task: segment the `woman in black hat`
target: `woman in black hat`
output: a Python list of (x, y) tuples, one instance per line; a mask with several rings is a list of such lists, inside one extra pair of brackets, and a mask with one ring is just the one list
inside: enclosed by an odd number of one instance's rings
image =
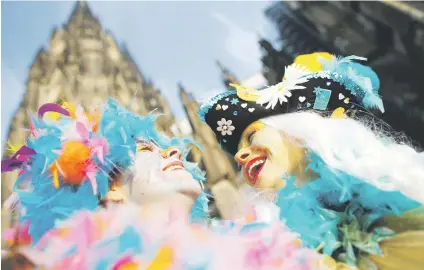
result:
[(315, 53), (298, 57), (292, 65), (286, 68), (285, 79), (280, 83), (260, 91), (235, 85), (236, 90), (220, 94), (201, 107), (199, 114), (215, 133), (224, 150), (234, 155), (241, 167), (246, 182), (257, 189), (272, 188), (278, 192), (277, 204), (280, 209), (280, 216), (292, 230), (300, 234), (304, 245), (320, 249), (337, 260), (368, 269), (372, 263), (380, 269), (397, 269), (401, 267), (409, 269), (419, 269), (423, 262), (420, 254), (424, 253), (424, 216), (419, 207), (424, 203), (424, 195), (421, 191), (424, 187), (424, 156), (400, 141), (376, 116), (384, 112), (383, 103), (378, 94), (379, 82), (377, 75), (368, 67), (355, 62), (364, 58), (354, 56), (338, 58), (326, 53)]

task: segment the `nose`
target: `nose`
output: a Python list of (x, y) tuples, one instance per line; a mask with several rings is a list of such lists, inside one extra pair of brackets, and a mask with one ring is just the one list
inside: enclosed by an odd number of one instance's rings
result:
[(165, 158), (169, 158), (173, 157), (179, 160), (183, 159), (182, 158), (182, 153), (180, 149), (176, 147), (171, 147), (162, 152), (162, 156)]
[(236, 153), (235, 158), (236, 162), (243, 166), (248, 160), (251, 154), (251, 149), (249, 148), (242, 148)]

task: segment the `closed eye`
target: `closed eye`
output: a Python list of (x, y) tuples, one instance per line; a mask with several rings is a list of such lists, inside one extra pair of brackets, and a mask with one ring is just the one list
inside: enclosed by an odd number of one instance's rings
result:
[(137, 144), (137, 150), (135, 151), (140, 152), (153, 152), (154, 148), (154, 146), (150, 143), (148, 143), (144, 141), (138, 141)]
[(252, 143), (253, 137), (255, 133), (255, 131), (251, 133), (250, 133), (247, 138), (248, 142), (251, 144)]
[(141, 147), (137, 147), (137, 152), (153, 152), (153, 147), (149, 146), (139, 146)]

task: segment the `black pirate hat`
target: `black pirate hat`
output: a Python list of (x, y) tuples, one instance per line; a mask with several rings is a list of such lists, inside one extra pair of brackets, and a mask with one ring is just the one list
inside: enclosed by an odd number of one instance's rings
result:
[(199, 116), (214, 132), (218, 141), (224, 150), (234, 155), (238, 152), (238, 145), (244, 130), (252, 123), (265, 117), (305, 110), (315, 110), (332, 117), (347, 117), (354, 113), (373, 113), (384, 112), (382, 101), (378, 94), (379, 81), (375, 73), (368, 67), (359, 64), (351, 61), (357, 57), (341, 58), (335, 57), (324, 63), (319, 71), (309, 72), (305, 67), (294, 64), (286, 68), (285, 79), (277, 85), (259, 91), (235, 85), (236, 90), (225, 92), (214, 97), (200, 107)]

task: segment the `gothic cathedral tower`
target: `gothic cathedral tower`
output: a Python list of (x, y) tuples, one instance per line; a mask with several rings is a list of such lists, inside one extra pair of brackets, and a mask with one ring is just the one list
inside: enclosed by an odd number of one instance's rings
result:
[[(22, 144), (26, 136), (24, 128), (28, 127), (28, 113), (34, 113), (42, 104), (50, 102), (56, 103), (64, 100), (90, 107), (105, 101), (110, 97), (116, 98), (123, 106), (130, 106), (131, 110), (139, 114), (144, 115), (155, 109), (164, 115), (158, 119), (158, 128), (169, 135), (173, 135), (172, 130), (176, 127), (173, 115), (165, 99), (150, 81), (146, 81), (125, 46), (118, 46), (111, 33), (104, 31), (99, 21), (92, 13), (86, 1), (77, 1), (68, 21), (62, 28), (53, 30), (48, 49), (41, 48), (35, 58), (31, 66), (26, 84), (26, 92), (10, 127), (8, 139), (13, 144)], [(4, 201), (10, 194), (11, 189), (17, 177), (16, 173), (2, 174), (2, 206)], [(2, 221), (7, 227), (7, 215)]]

